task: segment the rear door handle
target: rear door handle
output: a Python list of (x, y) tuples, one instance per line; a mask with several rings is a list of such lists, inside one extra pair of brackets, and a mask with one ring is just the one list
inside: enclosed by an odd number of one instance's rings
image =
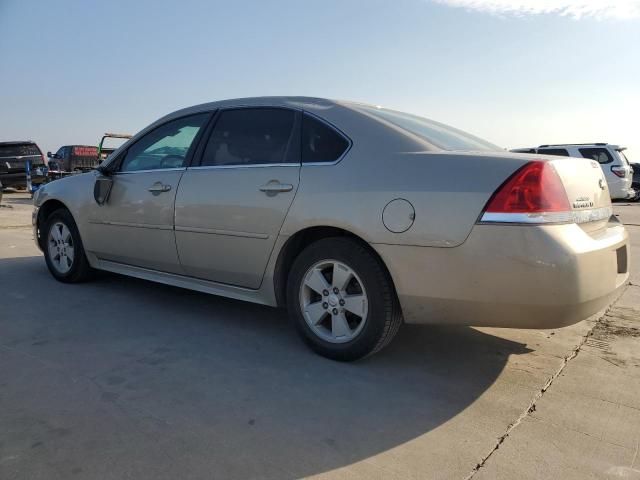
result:
[(161, 182), (157, 182), (152, 185), (152, 186), (148, 188), (148, 191), (153, 193), (155, 194), (165, 192), (167, 192), (171, 190), (171, 185), (163, 184)]
[(278, 193), (291, 191), (293, 189), (293, 185), (289, 184), (282, 184), (278, 182), (270, 182), (260, 187), (260, 191), (267, 193), (267, 195), (274, 195)]

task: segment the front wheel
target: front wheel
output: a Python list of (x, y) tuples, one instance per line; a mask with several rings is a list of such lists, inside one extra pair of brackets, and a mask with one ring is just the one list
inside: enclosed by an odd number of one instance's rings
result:
[(381, 263), (368, 249), (352, 239), (339, 237), (320, 240), (307, 247), (295, 260), (289, 276), (287, 296), (288, 309), (302, 337), (313, 350), (326, 357), (336, 360), (353, 361), (375, 353), (388, 344), (398, 331), (402, 318), (391, 280)]
[(71, 214), (65, 209), (57, 209), (46, 219), (43, 230), (44, 240), (43, 248), (47, 266), (51, 274), (58, 280), (65, 283), (75, 283), (87, 280), (91, 276), (92, 271), (85, 254), (79, 232)]

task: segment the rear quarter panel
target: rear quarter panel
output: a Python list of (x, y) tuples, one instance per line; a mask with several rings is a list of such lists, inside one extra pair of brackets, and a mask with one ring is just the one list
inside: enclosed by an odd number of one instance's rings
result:
[[(515, 170), (532, 159), (525, 155), (482, 154), (431, 152), (408, 153), (398, 152), (381, 153), (355, 141), (352, 149), (342, 161), (334, 165), (302, 166), (299, 189), (282, 230), (283, 235), (290, 235), (306, 227), (324, 225), (342, 228), (359, 236), (370, 243), (393, 244), (439, 247), (455, 247), (465, 241), (491, 195)], [(403, 233), (391, 233), (384, 225), (382, 218), (384, 208), (391, 201), (400, 198), (410, 201), (416, 211), (413, 226)]]

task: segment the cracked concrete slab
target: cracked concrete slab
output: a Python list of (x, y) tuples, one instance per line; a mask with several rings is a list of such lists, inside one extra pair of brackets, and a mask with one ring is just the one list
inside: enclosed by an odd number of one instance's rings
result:
[(640, 354), (636, 329), (640, 323), (640, 310), (614, 307), (594, 328), (589, 337), (606, 343), (606, 347), (585, 344), (537, 402), (535, 411), (529, 413), (517, 428), (510, 432), (509, 437), (474, 476), (475, 479), (544, 478), (591, 478), (606, 479), (621, 478), (640, 479), (640, 463), (637, 458), (640, 438)]

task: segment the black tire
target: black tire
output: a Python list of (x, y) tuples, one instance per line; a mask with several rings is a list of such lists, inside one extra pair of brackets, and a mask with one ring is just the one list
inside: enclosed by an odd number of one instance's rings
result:
[[(65, 209), (57, 209), (45, 221), (41, 232), (42, 243), (46, 264), (51, 274), (59, 281), (65, 283), (77, 283), (86, 281), (90, 279), (94, 272), (90, 266), (86, 257), (81, 238), (75, 222), (69, 211)], [(56, 223), (62, 223), (68, 228), (73, 242), (74, 256), (70, 269), (66, 273), (61, 273), (54, 265), (48, 248), (49, 234), (51, 230)]]
[[(289, 274), (287, 288), (287, 304), (289, 313), (303, 339), (314, 351), (323, 356), (337, 361), (354, 361), (376, 353), (388, 344), (394, 338), (402, 323), (402, 315), (391, 279), (381, 262), (367, 248), (356, 241), (345, 237), (335, 237), (316, 241), (304, 249), (295, 260)], [(360, 278), (365, 287), (369, 307), (365, 324), (355, 338), (345, 343), (332, 343), (323, 339), (312, 330), (303, 316), (300, 298), (300, 291), (306, 273), (314, 264), (329, 259), (335, 260), (349, 266)]]

